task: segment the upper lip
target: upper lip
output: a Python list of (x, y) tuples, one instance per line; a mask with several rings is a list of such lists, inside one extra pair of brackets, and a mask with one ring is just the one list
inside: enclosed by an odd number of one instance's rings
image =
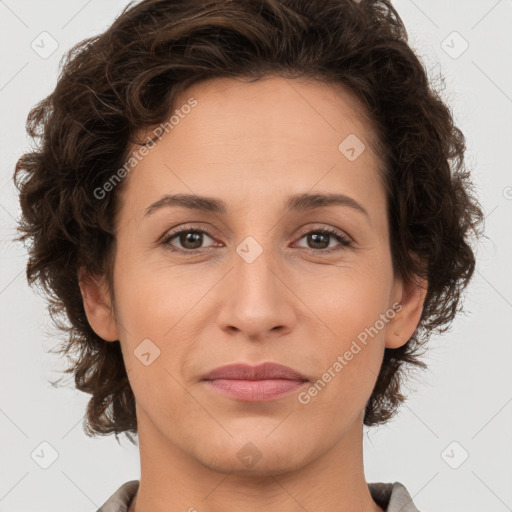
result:
[(270, 362), (266, 362), (255, 366), (243, 363), (239, 363), (231, 364), (219, 367), (209, 372), (203, 376), (203, 380), (226, 379), (249, 380), (282, 379), (307, 381), (307, 377), (303, 375), (299, 372), (289, 367), (276, 363)]

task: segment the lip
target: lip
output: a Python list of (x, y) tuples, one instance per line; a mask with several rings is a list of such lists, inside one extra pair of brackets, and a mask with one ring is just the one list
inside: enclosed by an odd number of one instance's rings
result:
[(226, 396), (239, 400), (249, 402), (262, 402), (277, 399), (299, 389), (308, 381), (307, 377), (295, 370), (286, 366), (271, 362), (267, 362), (256, 366), (241, 363), (228, 365), (217, 368), (206, 374), (203, 379), (212, 389)]
[(224, 379), (249, 380), (284, 379), (291, 380), (299, 380), (303, 381), (308, 380), (306, 376), (291, 368), (277, 363), (270, 362), (266, 362), (261, 364), (254, 366), (248, 364), (240, 363), (231, 364), (216, 368), (203, 376), (203, 380)]

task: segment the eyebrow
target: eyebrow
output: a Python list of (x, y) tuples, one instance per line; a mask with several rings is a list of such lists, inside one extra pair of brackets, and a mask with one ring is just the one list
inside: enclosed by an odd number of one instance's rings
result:
[[(367, 210), (359, 203), (354, 199), (346, 195), (338, 193), (314, 194), (303, 193), (295, 195), (289, 197), (285, 205), (285, 211), (305, 211), (332, 205), (343, 206), (349, 207), (369, 217)], [(219, 199), (191, 194), (176, 194), (174, 195), (165, 195), (145, 209), (144, 217), (148, 216), (158, 209), (165, 207), (182, 207), (194, 210), (222, 214), (226, 213), (228, 209), (226, 203)]]

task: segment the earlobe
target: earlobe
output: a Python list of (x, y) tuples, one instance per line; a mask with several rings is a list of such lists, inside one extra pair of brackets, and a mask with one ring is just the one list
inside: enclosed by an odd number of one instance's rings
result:
[(106, 341), (117, 341), (119, 337), (107, 285), (103, 276), (97, 276), (93, 275), (81, 268), (78, 275), (80, 289), (84, 305), (85, 312), (89, 323), (96, 334)]
[(426, 296), (428, 284), (426, 280), (416, 276), (412, 281), (406, 284), (400, 284), (401, 292), (401, 301), (400, 299), (401, 309), (397, 311), (386, 332), (385, 345), (386, 348), (398, 348), (406, 344), (413, 334), (417, 327), (420, 321)]

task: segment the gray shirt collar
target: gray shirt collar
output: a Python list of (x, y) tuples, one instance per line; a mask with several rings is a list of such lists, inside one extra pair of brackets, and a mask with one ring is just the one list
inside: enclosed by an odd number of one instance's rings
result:
[[(387, 512), (420, 512), (415, 506), (409, 493), (403, 484), (399, 482), (389, 483), (377, 482), (368, 484), (371, 496), (376, 503)], [(97, 512), (127, 512), (128, 509), (139, 487), (139, 480), (132, 480), (123, 484), (100, 508)]]

